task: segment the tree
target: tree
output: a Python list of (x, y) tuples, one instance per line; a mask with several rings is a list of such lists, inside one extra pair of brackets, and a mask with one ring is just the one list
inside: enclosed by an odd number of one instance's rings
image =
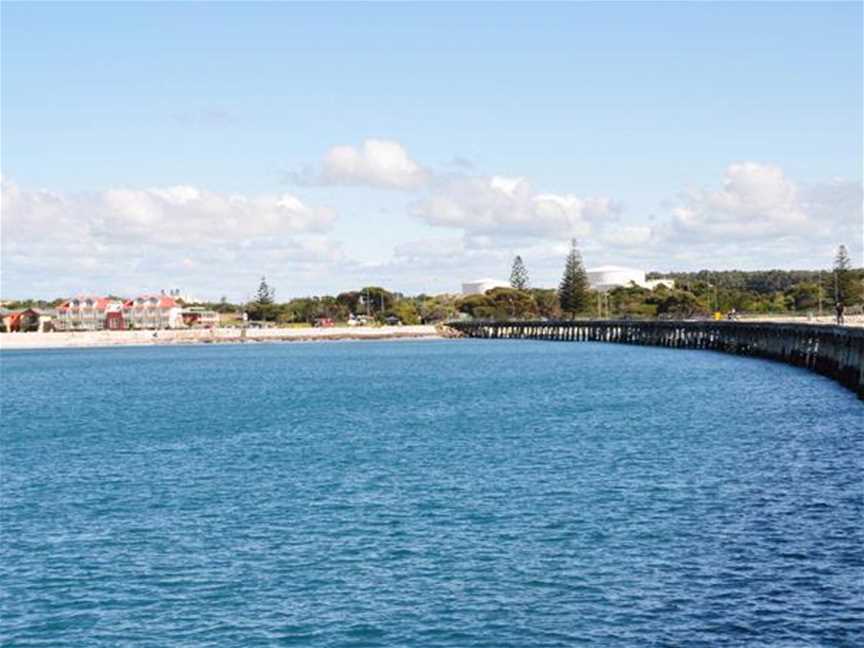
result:
[(559, 302), (563, 313), (572, 317), (587, 307), (589, 302), (589, 284), (586, 272), (575, 239), (571, 239), (571, 248), (566, 261), (564, 273), (559, 288)]
[(559, 319), (561, 315), (560, 306), (557, 291), (553, 289), (539, 289), (535, 288), (528, 291), (532, 296), (537, 306), (539, 316), (549, 319)]
[(275, 291), (267, 283), (265, 277), (262, 277), (256, 296), (255, 301), (247, 305), (247, 311), (250, 319), (261, 321), (272, 321), (277, 319), (279, 309), (275, 306), (274, 301)]
[(273, 304), (275, 295), (275, 290), (270, 287), (266, 282), (266, 278), (262, 276), (257, 293), (256, 299), (256, 303), (263, 305)]
[(520, 290), (526, 290), (529, 285), (529, 279), (527, 270), (521, 257), (517, 255), (513, 261), (510, 279), (510, 284), (512, 288)]
[(415, 325), (420, 323), (420, 317), (416, 307), (410, 300), (401, 300), (392, 306), (387, 313), (387, 315), (396, 317), (402, 324), (409, 325)]
[(380, 287), (374, 286), (367, 286), (360, 290), (361, 295), (358, 303), (362, 305), (363, 313), (376, 317), (383, 316), (383, 313), (393, 306), (396, 300), (396, 296), (392, 293)]
[(457, 306), (458, 311), (466, 314), (476, 319), (491, 319), (494, 314), (494, 308), (491, 299), (484, 294), (472, 294), (463, 297), (458, 301)]
[(652, 296), (649, 301), (656, 304), (658, 316), (678, 318), (687, 318), (696, 315), (707, 315), (709, 308), (704, 302), (699, 300), (697, 296), (687, 291), (675, 290), (663, 295)]
[(797, 311), (805, 311), (818, 309), (820, 296), (820, 287), (818, 284), (809, 282), (802, 282), (787, 290), (784, 294), (788, 307)]
[(525, 291), (501, 287), (487, 291), (485, 295), (494, 311), (494, 318), (499, 320), (524, 319), (536, 317), (537, 313), (537, 306), (532, 295)]
[(860, 299), (861, 293), (861, 288), (860, 281), (857, 281), (852, 270), (852, 264), (846, 246), (841, 244), (837, 250), (834, 262), (834, 295), (835, 303), (838, 302), (848, 305), (856, 302)]

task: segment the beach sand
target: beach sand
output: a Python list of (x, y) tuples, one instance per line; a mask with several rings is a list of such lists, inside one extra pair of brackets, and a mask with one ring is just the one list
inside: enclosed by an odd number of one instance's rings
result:
[(83, 347), (101, 347), (131, 345), (161, 345), (207, 343), (274, 342), (333, 340), (357, 340), (439, 338), (440, 334), (435, 326), (415, 326), (300, 328), (247, 329), (245, 333), (239, 328), (168, 330), (105, 331), (30, 333), (0, 333), (0, 350)]

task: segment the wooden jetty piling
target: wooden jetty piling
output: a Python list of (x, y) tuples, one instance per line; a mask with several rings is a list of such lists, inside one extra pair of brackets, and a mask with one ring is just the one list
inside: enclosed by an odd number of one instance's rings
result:
[(715, 321), (694, 321), (566, 320), (552, 321), (491, 322), (487, 321), (453, 322), (447, 325), (468, 337), (491, 339), (524, 339), (566, 341), (589, 341), (710, 350), (773, 360), (809, 369), (833, 379), (856, 392), (859, 398), (864, 399), (864, 328), (800, 324)]

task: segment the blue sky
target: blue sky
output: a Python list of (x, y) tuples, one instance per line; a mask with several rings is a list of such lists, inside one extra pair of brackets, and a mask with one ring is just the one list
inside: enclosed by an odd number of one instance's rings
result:
[(611, 263), (653, 269), (819, 267), (829, 263), (834, 246), (844, 241), (861, 264), (862, 90), (862, 5), (858, 3), (614, 3), (546, 4), (2, 3), (3, 296), (88, 291), (131, 292), (178, 286), (202, 296), (243, 298), (264, 273), (285, 297), (380, 283), (408, 292), (455, 291), (463, 279), (506, 276), (513, 253), (522, 253), (536, 285), (555, 285), (567, 239), (577, 235), (588, 266)]

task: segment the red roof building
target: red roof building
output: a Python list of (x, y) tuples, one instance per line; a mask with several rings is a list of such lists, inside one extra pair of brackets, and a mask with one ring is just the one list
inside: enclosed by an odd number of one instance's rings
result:
[[(70, 299), (57, 307), (57, 316), (53, 323), (57, 330), (71, 331), (80, 330), (103, 330), (109, 328), (124, 328), (122, 316), (122, 303), (118, 300), (100, 296), (81, 295)], [(109, 327), (108, 319), (112, 320)], [(115, 314), (109, 318), (109, 313)]]

